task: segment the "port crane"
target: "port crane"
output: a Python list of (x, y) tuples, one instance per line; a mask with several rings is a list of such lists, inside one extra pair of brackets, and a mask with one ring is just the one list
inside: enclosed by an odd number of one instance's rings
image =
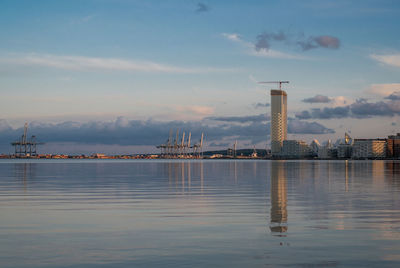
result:
[(172, 134), (172, 128), (170, 131), (169, 137), (165, 144), (162, 144), (156, 147), (161, 150), (161, 157), (166, 158), (190, 158), (194, 157), (198, 158), (202, 156), (202, 150), (204, 137), (204, 133), (202, 133), (199, 143), (191, 144), (192, 140), (190, 131), (186, 139), (186, 132), (182, 132), (182, 138), (180, 138), (179, 129), (177, 130), (175, 139), (173, 139)]
[(28, 123), (26, 123), (25, 122), (23, 135), (22, 135), (20, 140), (11, 143), (11, 145), (15, 147), (15, 157), (26, 157), (37, 156), (37, 145), (41, 145), (45, 143), (37, 142), (36, 140), (36, 136), (32, 135), (30, 139), (28, 141), (27, 135), (28, 127)]
[(279, 90), (282, 90), (282, 84), (287, 83), (288, 85), (289, 81), (264, 81), (266, 82), (262, 81), (262, 82), (258, 82), (258, 84), (278, 84), (279, 86)]

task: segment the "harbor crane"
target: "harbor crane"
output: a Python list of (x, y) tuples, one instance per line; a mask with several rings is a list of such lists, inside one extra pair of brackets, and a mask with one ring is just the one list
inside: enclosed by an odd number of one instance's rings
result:
[(20, 140), (11, 143), (11, 145), (15, 147), (15, 157), (28, 157), (37, 156), (37, 145), (40, 145), (45, 143), (37, 142), (36, 140), (36, 136), (32, 135), (30, 139), (28, 141), (27, 135), (28, 127), (28, 123), (25, 123), (24, 127), (24, 131), (22, 136)]
[(202, 133), (199, 143), (190, 144), (192, 143), (191, 131), (186, 137), (186, 133), (183, 131), (181, 139), (179, 133), (179, 129), (177, 130), (175, 139), (173, 139), (172, 134), (172, 130), (171, 128), (169, 137), (165, 144), (158, 145), (157, 148), (161, 150), (161, 158), (198, 158), (202, 157), (202, 150), (204, 137), (204, 133)]
[(258, 84), (278, 84), (279, 86), (279, 90), (282, 90), (282, 84), (287, 83), (288, 85), (289, 81), (264, 81), (266, 82), (262, 81), (262, 82), (258, 82)]

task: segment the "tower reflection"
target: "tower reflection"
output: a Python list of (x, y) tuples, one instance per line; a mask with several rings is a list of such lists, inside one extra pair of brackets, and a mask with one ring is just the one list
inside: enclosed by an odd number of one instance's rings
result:
[(271, 161), (271, 218), (270, 229), (272, 233), (283, 233), (288, 230), (287, 221), (288, 216), (287, 209), (287, 184), (285, 174), (285, 161)]

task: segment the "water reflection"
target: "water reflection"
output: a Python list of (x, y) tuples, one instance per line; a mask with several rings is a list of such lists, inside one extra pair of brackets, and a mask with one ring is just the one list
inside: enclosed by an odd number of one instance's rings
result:
[(392, 161), (394, 162), (386, 162), (386, 166), (385, 167), (386, 171), (385, 175), (385, 179), (388, 184), (396, 187), (400, 187), (400, 162), (396, 162)]
[(349, 181), (348, 166), (348, 160), (345, 160), (345, 190), (347, 193), (349, 189), (348, 188)]
[(287, 223), (288, 216), (287, 209), (287, 184), (285, 174), (285, 161), (272, 161), (271, 164), (271, 221), (270, 228), (271, 232), (276, 233), (282, 233), (287, 232), (288, 228)]
[(191, 191), (192, 183), (196, 184), (196, 181), (192, 182), (192, 180), (196, 180), (199, 179), (200, 188), (200, 192), (203, 193), (204, 187), (204, 167), (202, 161), (191, 162), (193, 161), (172, 161), (167, 163), (167, 168), (168, 179), (170, 187), (174, 182), (175, 189), (183, 193)]
[[(157, 267), (161, 265), (169, 267), (203, 266), (218, 267), (325, 267), (330, 266), (353, 267), (399, 267), (400, 260), (400, 162), (396, 161), (215, 161), (111, 161), (70, 161), (0, 161), (0, 267), (7, 267), (88, 267)], [(288, 211), (290, 211), (290, 235), (288, 235)], [(271, 197), (266, 205), (266, 196)]]
[(35, 176), (35, 165), (31, 163), (17, 163), (15, 164), (14, 165), (14, 177), (18, 179), (18, 180), (22, 182), (24, 190), (25, 192), (27, 189), (28, 183), (28, 179), (33, 179)]

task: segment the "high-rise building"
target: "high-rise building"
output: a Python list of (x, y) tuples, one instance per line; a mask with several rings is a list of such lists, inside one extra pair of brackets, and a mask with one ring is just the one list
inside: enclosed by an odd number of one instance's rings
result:
[(399, 158), (400, 156), (400, 133), (397, 133), (397, 135), (392, 135), (388, 137), (387, 144), (387, 157), (392, 158)]
[(272, 156), (278, 156), (281, 152), (282, 147), (283, 145), (283, 141), (287, 139), (287, 95), (285, 91), (281, 90), (271, 90), (271, 152)]

